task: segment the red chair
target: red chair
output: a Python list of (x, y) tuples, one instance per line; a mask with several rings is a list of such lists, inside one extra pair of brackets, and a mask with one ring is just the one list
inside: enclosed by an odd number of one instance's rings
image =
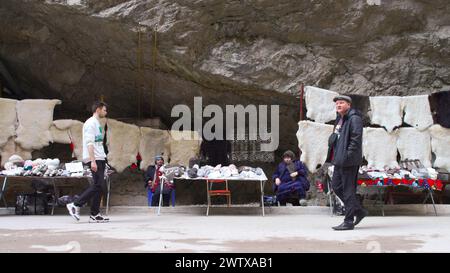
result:
[[(228, 181), (226, 180), (212, 179), (208, 179), (206, 180), (207, 192), (207, 201), (208, 203), (206, 215), (208, 216), (209, 215), (209, 211), (211, 204), (211, 197), (216, 196), (226, 196), (228, 203), (228, 207), (232, 206), (231, 205), (231, 193), (228, 187)], [(213, 190), (212, 187), (215, 183), (217, 185), (221, 184), (225, 184), (225, 189), (219, 189)]]

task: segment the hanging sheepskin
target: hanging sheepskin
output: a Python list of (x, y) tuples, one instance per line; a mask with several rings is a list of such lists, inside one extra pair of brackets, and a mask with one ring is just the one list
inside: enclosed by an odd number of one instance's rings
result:
[(189, 161), (191, 158), (199, 155), (201, 143), (201, 139), (196, 131), (182, 131), (170, 130), (170, 141), (169, 145), (170, 149), (170, 165), (177, 164), (187, 166), (189, 165)]
[(432, 152), (435, 154), (436, 158), (433, 165), (434, 167), (441, 168), (445, 169), (450, 172), (450, 129), (441, 126), (436, 124), (428, 128), (431, 136), (431, 144)]
[(54, 108), (57, 104), (61, 104), (61, 100), (26, 99), (28, 100), (24, 100), (18, 101), (16, 106), (19, 125), (16, 132), (17, 134), (16, 142), (23, 148), (27, 150), (38, 150), (48, 145), (52, 140), (50, 129), (53, 122), (53, 114)]
[(333, 98), (339, 94), (335, 92), (315, 87), (309, 86), (305, 86), (305, 100), (307, 112), (307, 117), (319, 123), (325, 123), (336, 119), (335, 103), (333, 102)]
[(418, 96), (412, 96), (402, 97), (402, 101), (405, 113), (404, 118), (404, 122), (408, 124), (421, 131), (425, 130), (433, 124), (433, 120), (430, 108), (429, 100), (428, 99), (428, 95), (422, 95)]
[(57, 126), (52, 125), (50, 128), (50, 130), (52, 138), (52, 142), (55, 143), (66, 144), (70, 144), (71, 142), (71, 140), (69, 134), (69, 130), (61, 130), (56, 127)]
[(299, 128), (296, 135), (297, 135), (299, 146), (302, 152), (300, 160), (305, 163), (309, 171), (313, 173), (315, 172), (318, 165), (320, 164), (324, 164), (326, 160), (328, 149), (328, 139), (331, 134), (333, 130), (333, 126), (309, 121), (302, 121), (298, 122)]
[(386, 132), (383, 128), (372, 128), (368, 127), (363, 129), (363, 152), (364, 156), (368, 163), (368, 167), (373, 167), (377, 169), (383, 169), (387, 166), (390, 168), (395, 168), (399, 166), (397, 160), (397, 144), (398, 130), (390, 133)]
[(18, 145), (15, 141), (14, 137), (11, 137), (4, 146), (0, 149), (1, 161), (1, 166), (3, 167), (4, 165), (12, 155), (17, 155), (21, 157), (21, 158), (25, 160), (32, 159), (32, 151), (23, 149), (23, 148)]
[(401, 157), (401, 160), (411, 159), (419, 159), (425, 167), (431, 167), (431, 139), (429, 131), (420, 131), (414, 128), (404, 127), (406, 128), (400, 128), (398, 131), (397, 147)]
[(10, 137), (15, 136), (15, 128), (17, 121), (16, 108), (17, 100), (8, 99), (0, 98), (0, 148), (6, 145)]
[(65, 144), (69, 144), (73, 145), (73, 157), (76, 157), (78, 160), (82, 160), (82, 131), (83, 123), (77, 120), (66, 119), (64, 120), (57, 120), (53, 121), (53, 124), (50, 129), (51, 134), (52, 138), (52, 142), (56, 143)]
[(108, 119), (107, 122), (108, 129), (107, 136), (107, 145), (109, 152), (107, 156), (108, 161), (111, 166), (115, 168), (118, 172), (122, 172), (126, 168), (132, 164), (136, 162), (136, 155), (138, 154), (140, 141), (140, 130), (138, 126), (131, 124), (129, 124), (112, 119)]
[(56, 143), (65, 144), (69, 144), (71, 143), (71, 139), (69, 130), (74, 123), (76, 121), (68, 119), (64, 119), (66, 120), (54, 120), (50, 130), (52, 137), (52, 142)]
[(139, 154), (141, 155), (142, 159), (140, 167), (143, 170), (147, 170), (148, 166), (154, 164), (154, 157), (157, 155), (163, 155), (165, 162), (168, 162), (168, 157), (170, 154), (170, 135), (168, 131), (146, 127), (141, 127), (140, 132), (141, 136), (140, 137)]
[(83, 127), (83, 122), (75, 120), (73, 120), (72, 124), (69, 130), (69, 137), (71, 138), (71, 142), (73, 145), (73, 156), (77, 158), (79, 160), (83, 160), (83, 141), (82, 137)]
[(402, 123), (403, 111), (402, 102), (402, 98), (398, 96), (378, 96), (376, 97), (369, 97), (370, 103), (371, 113), (370, 111), (371, 124), (379, 125), (385, 127), (388, 132), (392, 132), (393, 128), (400, 126)]

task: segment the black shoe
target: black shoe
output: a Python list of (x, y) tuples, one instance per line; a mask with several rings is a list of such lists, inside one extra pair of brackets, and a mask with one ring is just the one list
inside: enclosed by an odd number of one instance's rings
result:
[(360, 223), (362, 219), (366, 217), (369, 214), (367, 210), (363, 208), (360, 209), (355, 218), (354, 226), (355, 226)]
[(95, 215), (90, 215), (90, 217), (89, 222), (92, 223), (104, 223), (109, 222), (109, 217), (102, 216), (100, 213), (98, 214), (94, 216)]
[(354, 224), (352, 223), (343, 222), (341, 225), (333, 227), (331, 227), (335, 230), (341, 231), (342, 230), (353, 230), (354, 228)]

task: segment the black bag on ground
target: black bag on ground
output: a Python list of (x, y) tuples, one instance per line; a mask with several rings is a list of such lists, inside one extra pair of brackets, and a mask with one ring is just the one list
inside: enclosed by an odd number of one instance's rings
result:
[(26, 194), (19, 194), (16, 196), (15, 215), (45, 215), (49, 213), (48, 206), (48, 198), (47, 194), (37, 193), (33, 193), (29, 194), (25, 193)]

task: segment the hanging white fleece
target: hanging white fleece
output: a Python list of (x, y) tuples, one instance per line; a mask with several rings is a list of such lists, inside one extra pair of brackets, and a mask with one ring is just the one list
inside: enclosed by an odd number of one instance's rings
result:
[(422, 95), (418, 96), (412, 96), (402, 97), (402, 101), (405, 113), (404, 118), (404, 122), (412, 126), (421, 131), (425, 130), (433, 124), (433, 120), (429, 103), (428, 95)]
[(398, 130), (390, 133), (386, 132), (383, 128), (372, 128), (368, 127), (363, 129), (363, 152), (364, 156), (368, 163), (368, 167), (373, 167), (379, 169), (384, 169), (386, 165), (391, 168), (399, 167), (397, 160), (397, 142)]
[(402, 103), (402, 98), (398, 96), (378, 96), (376, 97), (369, 97), (371, 110), (369, 113), (371, 120), (371, 124), (379, 125), (385, 127), (388, 132), (392, 132), (393, 128), (400, 126), (402, 123), (403, 110)]
[(298, 139), (298, 145), (302, 152), (300, 160), (305, 163), (309, 171), (313, 173), (316, 171), (317, 165), (325, 163), (327, 155), (328, 149), (328, 138), (332, 133), (333, 129), (332, 125), (323, 124), (309, 121), (300, 121), (298, 124), (299, 128), (296, 135)]
[(200, 150), (202, 140), (197, 131), (184, 131), (172, 130), (169, 131), (170, 137), (169, 144), (170, 154), (170, 164), (177, 164), (185, 166), (188, 166), (190, 159), (194, 157), (198, 157)]
[(401, 156), (401, 160), (412, 159), (418, 159), (422, 162), (425, 167), (431, 167), (431, 139), (429, 131), (420, 131), (414, 128), (403, 127), (399, 129), (398, 137), (397, 142), (397, 147), (399, 152)]
[(17, 122), (16, 107), (17, 100), (8, 99), (0, 98), (0, 148), (6, 145), (10, 137), (15, 136), (15, 126)]
[(50, 129), (53, 122), (53, 114), (54, 108), (57, 104), (61, 104), (61, 100), (29, 99), (17, 101), (16, 108), (19, 125), (16, 131), (17, 135), (16, 142), (23, 148), (27, 150), (38, 150), (48, 145), (52, 140)]
[(21, 157), (22, 159), (27, 160), (32, 158), (32, 151), (30, 150), (26, 150), (20, 147), (15, 141), (14, 137), (11, 137), (4, 146), (0, 149), (1, 164), (2, 168), (4, 165), (12, 155), (17, 155)]
[(307, 112), (307, 117), (319, 123), (325, 123), (336, 119), (335, 103), (333, 102), (333, 98), (339, 95), (337, 92), (327, 90), (315, 87), (309, 86), (305, 86), (305, 100)]
[(168, 162), (168, 157), (170, 154), (170, 136), (169, 132), (165, 130), (157, 129), (146, 127), (140, 127), (140, 138), (139, 153), (142, 157), (142, 161), (140, 167), (143, 170), (147, 170), (148, 166), (154, 164), (154, 157), (157, 155), (163, 155), (165, 162)]
[(72, 125), (69, 130), (71, 141), (73, 142), (74, 146), (74, 156), (79, 160), (83, 160), (83, 126), (84, 124), (80, 121), (74, 120)]
[(433, 166), (439, 168), (445, 169), (450, 172), (450, 129), (441, 126), (436, 124), (428, 128), (431, 136), (431, 144), (432, 150), (436, 157)]
[(127, 167), (136, 162), (136, 157), (138, 153), (139, 149), (140, 139), (140, 131), (139, 127), (133, 124), (126, 123), (122, 122), (112, 119), (108, 119), (107, 122), (108, 129), (107, 134), (108, 156), (107, 154), (108, 161), (119, 173), (126, 169)]
[(68, 119), (63, 119), (61, 120), (54, 120), (50, 130), (52, 137), (52, 142), (57, 143), (66, 144), (70, 144), (72, 140), (71, 138), (70, 129), (75, 123), (79, 122), (79, 121)]
[(98, 119), (93, 116), (84, 123), (83, 128), (83, 162), (87, 162), (91, 161), (88, 150), (88, 146), (94, 146), (94, 152), (95, 160), (105, 160), (106, 156), (103, 145), (104, 129), (101, 125)]

